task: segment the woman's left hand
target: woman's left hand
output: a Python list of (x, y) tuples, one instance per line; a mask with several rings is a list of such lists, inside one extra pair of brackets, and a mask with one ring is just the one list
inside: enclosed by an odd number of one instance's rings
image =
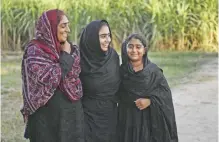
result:
[(140, 98), (135, 101), (136, 107), (137, 107), (141, 110), (142, 110), (148, 107), (151, 103), (150, 99), (146, 98)]

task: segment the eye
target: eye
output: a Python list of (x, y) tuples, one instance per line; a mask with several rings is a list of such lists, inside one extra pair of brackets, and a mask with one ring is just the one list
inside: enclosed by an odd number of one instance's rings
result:
[(106, 35), (100, 35), (101, 38), (106, 38)]
[(130, 44), (127, 46), (129, 49), (132, 49), (134, 46)]
[(63, 23), (59, 26), (62, 28), (67, 28), (65, 27), (69, 26), (69, 23)]
[(63, 24), (62, 23), (61, 28), (65, 28), (66, 26), (67, 25)]
[(110, 34), (102, 34), (98, 36), (101, 36), (99, 37), (103, 39), (111, 36), (110, 35)]
[(137, 48), (137, 49), (141, 49), (142, 46), (138, 45)]

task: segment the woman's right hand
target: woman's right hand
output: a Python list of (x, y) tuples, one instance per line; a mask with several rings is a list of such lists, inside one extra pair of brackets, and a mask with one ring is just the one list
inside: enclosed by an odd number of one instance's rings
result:
[(69, 42), (67, 40), (65, 43), (61, 45), (61, 51), (64, 51), (70, 54), (71, 50), (71, 46)]
[(150, 106), (151, 102), (151, 100), (147, 98), (140, 98), (136, 100), (135, 103), (137, 108), (141, 110), (142, 110)]

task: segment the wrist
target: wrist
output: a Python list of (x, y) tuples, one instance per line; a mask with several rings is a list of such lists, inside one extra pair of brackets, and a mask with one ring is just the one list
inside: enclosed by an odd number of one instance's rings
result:
[(151, 102), (150, 98), (149, 100), (148, 98), (149, 107), (151, 103)]

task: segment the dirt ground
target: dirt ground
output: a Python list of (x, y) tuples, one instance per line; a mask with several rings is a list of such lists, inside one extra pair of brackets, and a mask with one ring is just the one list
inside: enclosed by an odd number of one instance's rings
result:
[(179, 138), (179, 142), (217, 142), (218, 138), (218, 60), (214, 60), (204, 65), (200, 69), (185, 77), (179, 80), (180, 84), (172, 89), (173, 99), (175, 110), (177, 125)]
[[(172, 92), (177, 124), (179, 138), (179, 142), (217, 142), (218, 132), (218, 62), (215, 57), (215, 60), (208, 61), (202, 64), (201, 68), (197, 68), (195, 71), (183, 78), (179, 79), (173, 82), (178, 82), (176, 86), (172, 87)], [(7, 89), (7, 92), (13, 92), (6, 95), (2, 95), (1, 98), (1, 111), (3, 115), (1, 115), (1, 122), (6, 127), (2, 127), (1, 138), (1, 142), (28, 142), (23, 137), (24, 123), (21, 115), (19, 111), (22, 104), (22, 98), (20, 89), (16, 89), (12, 91)], [(13, 114), (10, 112), (16, 112)], [(19, 98), (18, 95), (19, 92)]]

